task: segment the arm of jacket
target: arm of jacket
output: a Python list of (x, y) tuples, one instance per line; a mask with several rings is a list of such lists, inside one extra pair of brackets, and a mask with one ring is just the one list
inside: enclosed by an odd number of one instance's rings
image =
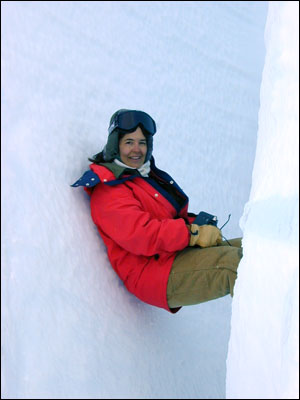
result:
[(173, 219), (167, 215), (164, 219), (161, 215), (158, 217), (145, 210), (142, 203), (134, 197), (132, 190), (124, 185), (113, 186), (101, 185), (101, 187), (95, 189), (91, 199), (91, 212), (94, 223), (108, 236), (121, 247), (127, 251), (137, 255), (152, 256), (161, 252), (176, 252), (188, 246), (190, 235), (183, 218)]
[(189, 211), (188, 215), (187, 219), (188, 219), (190, 225), (193, 223), (197, 215), (193, 213), (190, 213)]

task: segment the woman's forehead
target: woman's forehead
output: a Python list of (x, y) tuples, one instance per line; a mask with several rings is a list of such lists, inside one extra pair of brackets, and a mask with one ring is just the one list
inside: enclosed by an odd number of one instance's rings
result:
[(142, 129), (139, 127), (137, 127), (137, 128), (134, 132), (126, 133), (123, 137), (122, 139), (146, 139), (145, 135), (143, 133)]

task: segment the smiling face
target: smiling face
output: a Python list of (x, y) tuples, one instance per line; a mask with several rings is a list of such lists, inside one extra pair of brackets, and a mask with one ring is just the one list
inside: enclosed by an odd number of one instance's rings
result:
[(147, 143), (146, 138), (143, 133), (141, 128), (137, 126), (137, 128), (134, 132), (126, 134), (120, 139), (119, 146), (120, 157), (122, 162), (130, 167), (138, 169), (145, 163), (145, 159), (147, 151)]

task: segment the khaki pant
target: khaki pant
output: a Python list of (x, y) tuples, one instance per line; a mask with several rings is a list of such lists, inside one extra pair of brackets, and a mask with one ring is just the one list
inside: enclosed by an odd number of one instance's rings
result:
[(237, 274), (237, 268), (242, 257), (241, 238), (229, 240), (231, 246), (229, 246), (225, 240), (221, 245), (207, 248), (193, 247), (188, 247), (177, 253), (176, 257), (173, 263), (168, 282), (167, 289), (167, 300), (170, 308), (191, 305), (215, 299), (230, 294), (233, 296), (233, 289)]

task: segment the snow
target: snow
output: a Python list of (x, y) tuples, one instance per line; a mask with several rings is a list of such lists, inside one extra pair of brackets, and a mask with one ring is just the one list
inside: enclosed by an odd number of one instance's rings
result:
[(240, 222), (243, 233), (243, 243), (244, 255), (239, 266), (239, 275), (236, 283), (232, 307), (231, 331), (227, 361), (226, 398), (254, 398), (299, 398), (299, 153), (299, 2), (270, 2), (265, 33), (266, 55), (260, 94), (261, 100), (257, 146), (252, 178), (251, 193)]
[[(297, 332), (297, 227), (298, 157), (295, 130), (298, 114), (294, 41), (288, 41), (297, 21), (290, 2), (271, 3), (268, 13), (268, 2), (89, 2), (26, 2), (3, 1), (1, 5), (1, 93), (2, 249), (1, 309), (2, 355), (2, 398), (223, 398), (240, 393), (240, 383), (255, 384), (255, 390), (267, 396), (295, 395), (298, 363), (295, 355)], [(190, 197), (190, 211), (203, 210), (217, 215), (221, 226), (232, 215), (223, 232), (227, 238), (244, 235), (245, 253), (233, 300), (229, 296), (196, 306), (185, 307), (175, 315), (143, 303), (128, 293), (110, 266), (104, 246), (90, 217), (89, 199), (83, 190), (69, 187), (89, 166), (88, 157), (100, 151), (105, 144), (110, 116), (119, 108), (134, 108), (147, 111), (156, 120), (158, 131), (154, 138), (154, 154), (157, 166), (170, 173)], [(243, 348), (250, 337), (251, 327), (259, 338), (250, 349)], [(249, 308), (247, 322), (238, 310), (239, 306)], [(250, 259), (252, 270), (264, 270), (264, 275), (248, 273)], [(271, 288), (268, 299), (264, 295), (266, 287)], [(285, 268), (279, 270), (279, 262), (284, 259)], [(249, 371), (253, 382), (245, 382)], [(270, 308), (276, 311), (271, 320)], [(263, 355), (261, 346), (269, 352)], [(267, 20), (266, 43), (264, 37)]]

